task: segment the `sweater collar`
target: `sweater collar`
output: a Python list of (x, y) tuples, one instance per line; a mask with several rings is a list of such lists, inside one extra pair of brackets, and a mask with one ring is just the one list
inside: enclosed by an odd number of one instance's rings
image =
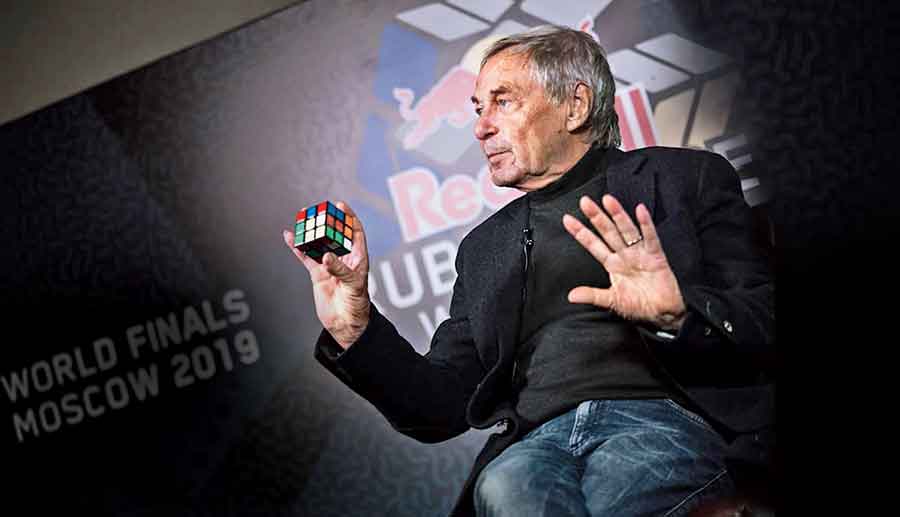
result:
[(599, 147), (591, 147), (579, 160), (575, 165), (554, 182), (540, 189), (527, 193), (529, 200), (532, 204), (542, 204), (558, 198), (574, 190), (596, 176), (598, 172), (602, 173), (606, 149)]

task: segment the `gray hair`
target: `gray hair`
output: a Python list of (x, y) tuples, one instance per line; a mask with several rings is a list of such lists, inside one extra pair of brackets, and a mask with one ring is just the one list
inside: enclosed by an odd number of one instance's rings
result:
[(481, 63), (482, 68), (491, 57), (505, 51), (526, 54), (533, 79), (542, 86), (554, 103), (559, 104), (572, 94), (578, 83), (585, 83), (592, 92), (592, 103), (587, 124), (590, 130), (593, 145), (603, 147), (618, 147), (621, 142), (617, 115), (615, 111), (615, 84), (603, 49), (588, 33), (560, 26), (542, 26), (500, 39), (488, 48)]

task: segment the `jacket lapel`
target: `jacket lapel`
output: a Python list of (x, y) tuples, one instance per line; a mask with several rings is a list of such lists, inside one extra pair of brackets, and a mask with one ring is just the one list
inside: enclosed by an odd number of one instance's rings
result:
[(640, 173), (647, 158), (641, 154), (635, 153), (625, 153), (617, 149), (609, 149), (607, 153), (607, 182), (609, 193), (616, 197), (636, 224), (635, 215), (635, 209), (638, 203), (644, 203), (651, 213), (655, 215), (655, 188), (652, 174)]
[(522, 309), (525, 267), (523, 240), (523, 231), (528, 223), (528, 205), (527, 200), (523, 199), (522, 207), (510, 215), (509, 221), (503, 230), (504, 235), (511, 237), (511, 244), (505, 247), (504, 253), (509, 256), (500, 264), (504, 271), (498, 271), (497, 279), (502, 279), (496, 290), (496, 317), (498, 336), (499, 360), (514, 354), (519, 331)]
[(522, 309), (522, 292), (524, 276), (523, 232), (528, 220), (527, 201), (523, 198), (519, 198), (496, 214), (497, 221), (491, 227), (487, 242), (482, 240), (479, 244), (490, 248), (491, 252), (484, 266), (484, 276), (478, 275), (482, 280), (474, 289), (484, 290), (484, 303), (480, 312), (481, 345), (479, 351), (488, 371), (476, 395), (470, 403), (468, 410), (470, 422), (477, 427), (480, 422), (487, 422), (494, 408), (494, 396), (505, 390), (504, 381), (510, 378), (507, 374), (515, 351)]

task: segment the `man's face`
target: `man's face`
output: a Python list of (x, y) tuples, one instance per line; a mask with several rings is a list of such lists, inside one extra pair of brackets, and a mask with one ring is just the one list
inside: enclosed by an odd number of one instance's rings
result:
[(568, 134), (566, 130), (566, 104), (555, 105), (548, 97), (544, 89), (531, 78), (527, 57), (523, 54), (503, 51), (487, 61), (478, 76), (472, 100), (478, 117), (475, 127), (475, 134), (488, 161), (492, 180), (495, 185), (512, 187), (527, 191), (539, 188), (546, 183), (545, 174), (559, 172), (562, 167), (560, 162), (564, 160)]

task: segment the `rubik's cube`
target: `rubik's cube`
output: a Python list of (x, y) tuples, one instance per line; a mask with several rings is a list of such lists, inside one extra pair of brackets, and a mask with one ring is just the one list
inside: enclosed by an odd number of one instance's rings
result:
[(329, 201), (324, 201), (298, 212), (296, 217), (295, 228), (294, 247), (320, 263), (325, 253), (330, 251), (339, 256), (352, 252), (353, 228), (353, 217), (342, 211)]

